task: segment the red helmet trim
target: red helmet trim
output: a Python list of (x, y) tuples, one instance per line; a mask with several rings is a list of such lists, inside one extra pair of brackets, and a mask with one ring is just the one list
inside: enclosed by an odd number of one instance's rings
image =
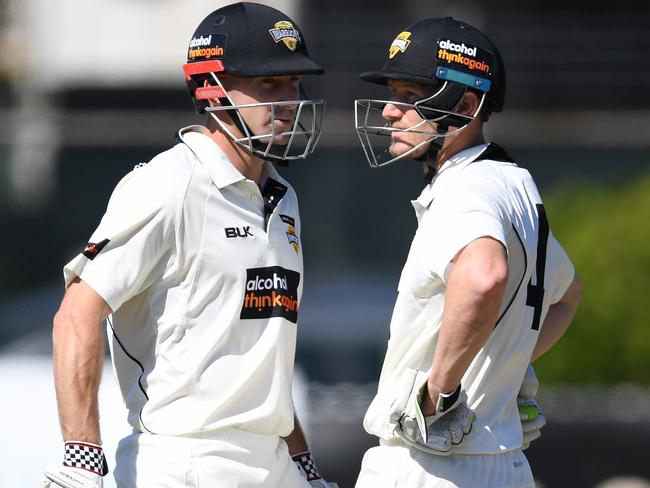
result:
[(194, 93), (194, 97), (198, 100), (203, 100), (217, 98), (222, 98), (226, 96), (226, 92), (220, 87), (216, 86), (207, 86), (205, 87), (200, 87), (196, 89)]
[(221, 60), (213, 60), (209, 61), (205, 61), (192, 63), (188, 63), (183, 65), (183, 69), (187, 80), (189, 80), (192, 75), (200, 74), (204, 74), (212, 72), (220, 72), (224, 71), (224, 67)]

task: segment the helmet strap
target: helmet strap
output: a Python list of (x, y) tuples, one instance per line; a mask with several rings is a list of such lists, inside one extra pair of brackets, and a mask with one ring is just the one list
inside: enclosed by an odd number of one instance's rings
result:
[[(443, 145), (443, 137), (436, 137), (430, 141), (428, 150), (423, 155), (418, 158), (413, 158), (420, 162), (425, 163), (430, 167), (429, 171), (425, 175), (424, 179), (426, 184), (430, 184), (437, 171), (436, 166), (436, 158)], [(448, 127), (439, 123), (438, 128), (447, 131)]]

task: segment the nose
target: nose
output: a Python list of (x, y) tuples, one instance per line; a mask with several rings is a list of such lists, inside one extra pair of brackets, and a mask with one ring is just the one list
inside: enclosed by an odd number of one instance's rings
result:
[(403, 115), (401, 110), (395, 105), (391, 103), (387, 103), (383, 108), (382, 112), (382, 116), (385, 120), (392, 121), (399, 120)]

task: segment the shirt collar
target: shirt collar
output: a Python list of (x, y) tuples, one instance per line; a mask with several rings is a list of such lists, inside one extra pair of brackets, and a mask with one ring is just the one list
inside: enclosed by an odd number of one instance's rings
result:
[(178, 138), (185, 143), (205, 167), (214, 184), (220, 189), (242, 180), (246, 179), (232, 164), (216, 142), (208, 135), (205, 127), (198, 125), (193, 125), (181, 129), (178, 133)]
[(466, 166), (478, 158), (488, 146), (488, 144), (482, 144), (464, 150), (456, 154), (443, 163), (432, 180), (422, 191), (418, 198), (411, 202), (415, 210), (419, 222), (422, 216), (433, 200), (435, 195), (435, 190), (439, 180), (443, 180)]

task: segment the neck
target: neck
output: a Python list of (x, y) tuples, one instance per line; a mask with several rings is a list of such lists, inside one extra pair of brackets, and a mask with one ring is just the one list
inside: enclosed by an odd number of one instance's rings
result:
[(462, 131), (457, 135), (453, 137), (445, 139), (445, 142), (436, 157), (435, 169), (437, 170), (449, 159), (460, 152), (468, 148), (476, 146), (485, 143), (485, 139), (482, 130), (482, 125), (477, 119), (471, 122), (466, 129)]
[[(253, 181), (259, 186), (265, 163), (263, 159), (254, 155), (238, 144), (232, 141), (221, 129), (219, 125), (210, 120), (208, 124), (208, 134), (226, 155), (233, 166), (245, 177)], [(236, 134), (236, 128), (233, 127), (234, 131)]]

